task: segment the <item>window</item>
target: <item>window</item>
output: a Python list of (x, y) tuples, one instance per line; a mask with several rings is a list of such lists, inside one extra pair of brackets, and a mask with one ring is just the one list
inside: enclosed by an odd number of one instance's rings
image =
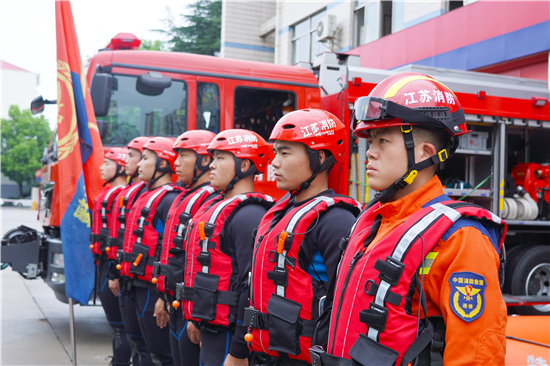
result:
[(196, 129), (208, 130), (218, 134), (220, 131), (220, 113), (219, 90), (218, 85), (214, 83), (198, 82), (197, 85), (197, 97), (196, 120)]
[(457, 9), (463, 6), (464, 5), (464, 1), (458, 1), (450, 0), (452, 1), (448, 1), (448, 10), (449, 12), (453, 10)]
[(173, 79), (171, 86), (165, 89), (158, 95), (146, 95), (139, 92), (136, 88), (138, 78), (134, 75), (128, 75), (114, 74), (113, 79), (113, 86), (108, 115), (105, 118), (107, 125), (106, 134), (102, 141), (104, 145), (110, 146), (117, 145), (125, 145), (135, 137), (146, 135), (178, 136), (187, 130), (187, 84), (183, 81)]
[(257, 133), (267, 141), (277, 121), (285, 114), (296, 109), (296, 97), (294, 92), (277, 90), (243, 87), (236, 87), (234, 97), (234, 128), (251, 130)]
[(393, 1), (383, 1), (370, 0), (366, 1), (357, 1), (357, 5), (355, 9), (355, 46), (357, 46), (374, 41), (384, 36), (392, 33), (393, 29)]
[(293, 28), (293, 38), (292, 42), (293, 46), (293, 63), (302, 62), (311, 62), (316, 55), (329, 50), (323, 43), (317, 40), (317, 22), (328, 14), (325, 10), (297, 24)]

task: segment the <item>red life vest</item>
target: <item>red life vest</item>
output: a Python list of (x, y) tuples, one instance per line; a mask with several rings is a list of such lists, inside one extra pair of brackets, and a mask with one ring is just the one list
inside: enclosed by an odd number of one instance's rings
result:
[[(329, 331), (327, 354), (321, 354), (322, 365), (330, 365), (333, 357), (353, 359), (353, 364), (364, 365), (405, 365), (414, 360), (418, 354), (431, 341), (429, 325), (419, 334), (419, 318), (410, 309), (410, 302), (419, 281), (417, 275), (425, 257), (450, 227), (461, 218), (475, 219), (487, 227), (497, 228), (500, 235), (497, 251), (501, 248), (506, 231), (506, 225), (499, 217), (480, 207), (471, 204), (453, 201), (444, 201), (424, 208), (411, 215), (407, 220), (373, 246), (368, 246), (375, 236), (379, 226), (380, 217), (376, 218), (374, 212), (379, 206), (377, 203), (363, 213), (353, 226), (348, 244), (340, 264)], [(338, 365), (345, 365), (344, 360), (339, 360)], [(317, 357), (312, 349), (312, 358)], [(423, 293), (418, 289), (422, 298)]]
[(107, 246), (107, 239), (109, 236), (109, 230), (108, 225), (110, 221), (114, 199), (117, 195), (125, 186), (118, 186), (114, 187), (110, 187), (104, 188), (96, 198), (92, 212), (92, 224), (90, 238), (93, 246), (92, 251), (97, 260), (105, 253), (106, 255), (105, 249)]
[(284, 197), (262, 218), (257, 234), (253, 257), (251, 283), (251, 307), (247, 308), (244, 325), (252, 328), (253, 340), (250, 344), (251, 350), (279, 357), (283, 353), (290, 358), (310, 362), (309, 350), (319, 315), (318, 310), (320, 298), (326, 295), (326, 288), (324, 284), (314, 293), (314, 279), (298, 265), (298, 254), (305, 236), (316, 224), (321, 216), (334, 207), (341, 207), (350, 211), (357, 217), (362, 207), (356, 200), (345, 196), (331, 194), (317, 197), (300, 206), (291, 208), (287, 213), (290, 195)]
[(184, 239), (189, 222), (202, 205), (207, 197), (216, 192), (214, 188), (209, 185), (200, 188), (192, 192), (184, 192), (177, 197), (170, 208), (167, 218), (160, 261), (155, 263), (153, 276), (158, 278), (157, 287), (158, 291), (167, 293), (173, 296), (176, 289), (176, 283), (182, 282), (184, 273), (185, 263), (185, 252), (187, 245)]
[(117, 259), (117, 251), (121, 249), (124, 236), (124, 231), (126, 218), (126, 214), (138, 195), (141, 189), (147, 183), (143, 182), (138, 183), (132, 183), (126, 186), (119, 192), (114, 201), (109, 228), (109, 236), (107, 240), (107, 244), (111, 249), (108, 254), (108, 258), (112, 260)]
[(123, 250), (121, 261), (121, 275), (148, 282), (152, 280), (153, 264), (157, 257), (157, 247), (162, 246), (162, 237), (153, 226), (152, 223), (157, 207), (167, 193), (174, 191), (182, 191), (182, 188), (171, 184), (167, 184), (142, 194), (131, 208), (128, 215), (127, 228), (124, 233)]
[(260, 204), (270, 209), (274, 201), (270, 196), (258, 193), (245, 193), (225, 200), (221, 199), (212, 200), (212, 204), (200, 211), (193, 218), (188, 231), (186, 257), (186, 267), (182, 297), (184, 301), (184, 315), (186, 319), (198, 321), (214, 326), (229, 327), (235, 323), (240, 292), (230, 290), (234, 285), (236, 268), (230, 256), (220, 249), (220, 237), (224, 226), (238, 210), (249, 204)]

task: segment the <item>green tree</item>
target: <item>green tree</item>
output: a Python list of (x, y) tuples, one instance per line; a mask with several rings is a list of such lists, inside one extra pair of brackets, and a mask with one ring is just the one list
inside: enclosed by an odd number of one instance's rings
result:
[(29, 109), (21, 111), (17, 105), (11, 105), (9, 111), (9, 119), (1, 119), (1, 170), (4, 175), (18, 184), (21, 198), (23, 197), (23, 183), (33, 184), (35, 177), (35, 172), (42, 167), (41, 159), (44, 148), (48, 146), (51, 133), (48, 122), (44, 116), (37, 117), (33, 117)]
[(189, 15), (180, 15), (184, 18), (185, 26), (177, 27), (171, 19), (166, 19), (165, 22), (168, 30), (157, 30), (171, 38), (167, 42), (170, 51), (194, 53), (198, 54), (213, 55), (220, 50), (222, 1), (199, 0), (194, 3), (189, 5), (188, 9), (193, 14)]
[(156, 40), (155, 41), (149, 40), (142, 40), (138, 50), (145, 50), (162, 51), (164, 48), (162, 41)]

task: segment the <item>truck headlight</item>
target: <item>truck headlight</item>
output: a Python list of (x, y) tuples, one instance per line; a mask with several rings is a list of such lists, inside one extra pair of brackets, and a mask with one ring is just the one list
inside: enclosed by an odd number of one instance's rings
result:
[(65, 276), (64, 274), (60, 274), (55, 272), (52, 272), (51, 278), (51, 282), (58, 283), (65, 283)]
[(53, 256), (52, 260), (52, 264), (53, 264), (60, 267), (64, 267), (64, 258), (63, 253), (55, 253)]

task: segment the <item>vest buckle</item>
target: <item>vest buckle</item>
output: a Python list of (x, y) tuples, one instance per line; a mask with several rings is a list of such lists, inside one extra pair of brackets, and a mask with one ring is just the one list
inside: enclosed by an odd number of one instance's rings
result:
[(203, 266), (210, 267), (211, 263), (211, 256), (209, 252), (207, 251), (201, 251), (199, 255), (196, 258), (199, 263)]
[(187, 225), (187, 224), (191, 218), (190, 214), (185, 212), (184, 212), (179, 215), (179, 221), (181, 225)]
[(276, 286), (280, 286), (287, 287), (288, 283), (288, 269), (275, 266), (273, 271), (268, 271), (267, 273), (267, 277), (268, 279), (273, 281)]
[(368, 309), (361, 310), (359, 314), (359, 320), (365, 324), (370, 328), (372, 328), (380, 332), (384, 332), (387, 320), (388, 314), (388, 309), (384, 307), (373, 302), (371, 302)]
[(388, 283), (394, 287), (397, 285), (405, 267), (403, 263), (390, 256), (387, 256), (385, 261), (378, 259), (373, 268), (380, 272), (378, 276), (380, 279)]

